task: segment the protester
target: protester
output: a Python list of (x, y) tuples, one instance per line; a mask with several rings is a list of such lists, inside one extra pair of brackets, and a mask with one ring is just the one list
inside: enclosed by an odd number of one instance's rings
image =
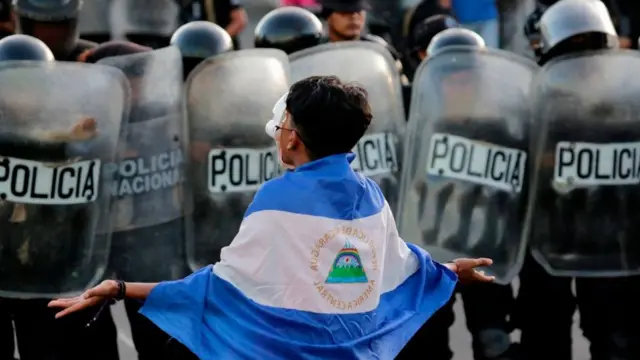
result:
[(286, 111), (274, 118), (282, 162), (296, 168), (283, 176), (265, 183), (256, 195), (232, 244), (222, 250), (220, 263), (202, 269), (182, 280), (157, 283), (130, 283), (108, 280), (78, 297), (51, 301), (50, 306), (63, 308), (58, 318), (110, 299), (132, 298), (146, 301), (140, 312), (202, 359), (235, 358), (297, 358), (304, 354), (308, 358), (393, 358), (421, 325), (451, 297), (458, 280), (490, 282), (494, 280), (473, 268), (492, 264), (490, 259), (462, 259), (443, 265), (434, 262), (428, 253), (414, 245), (406, 243), (399, 237), (391, 211), (376, 183), (351, 169), (350, 164), (354, 157), (350, 151), (364, 134), (372, 119), (366, 90), (356, 85), (344, 84), (334, 76), (306, 78), (294, 84), (286, 98)]

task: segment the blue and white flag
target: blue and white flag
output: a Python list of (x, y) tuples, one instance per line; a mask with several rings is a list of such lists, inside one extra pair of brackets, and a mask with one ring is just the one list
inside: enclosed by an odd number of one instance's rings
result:
[(453, 294), (457, 279), (453, 272), (432, 260), (424, 250), (406, 243), (399, 237), (393, 215), (377, 184), (350, 169), (353, 154), (341, 154), (310, 162), (264, 184), (248, 209), (238, 233), (231, 245), (222, 250), (220, 263), (202, 269), (182, 280), (161, 283), (150, 294), (140, 312), (202, 359), (393, 359), (428, 318), (448, 301)]

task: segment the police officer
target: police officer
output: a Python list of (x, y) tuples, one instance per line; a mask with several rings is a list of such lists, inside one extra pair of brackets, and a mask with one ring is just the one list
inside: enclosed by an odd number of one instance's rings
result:
[(409, 117), (409, 113), (411, 98), (412, 86), (408, 83), (414, 80), (413, 79), (415, 72), (420, 64), (427, 56), (427, 49), (430, 44), (433, 37), (442, 31), (450, 28), (459, 27), (459, 23), (454, 19), (447, 15), (435, 15), (430, 17), (413, 27), (413, 32), (406, 40), (405, 49), (404, 64), (403, 68), (408, 80), (407, 84), (403, 86), (403, 97), (407, 118)]
[(14, 0), (14, 11), (16, 15), (16, 33), (31, 35), (41, 40), (51, 49), (57, 60), (62, 61), (75, 61), (78, 55), (87, 49), (95, 46), (98, 44), (79, 39), (78, 28), (78, 18), (82, 4), (82, 0)]
[[(640, 358), (640, 335), (636, 325), (640, 316), (637, 305), (638, 299), (634, 295), (640, 282), (639, 277), (601, 278), (575, 278), (575, 296), (571, 277), (553, 277), (529, 253), (519, 276), (520, 285), (514, 317), (517, 327), (521, 329), (521, 347), (523, 360), (550, 358), (561, 360), (572, 360), (572, 347), (571, 330), (576, 306), (580, 312), (580, 324), (584, 335), (590, 342), (591, 358), (595, 360), (604, 359), (616, 359), (623, 360)], [(546, 30), (539, 33), (540, 45), (534, 47), (539, 57), (539, 63), (543, 65), (562, 56), (596, 50), (616, 51), (619, 47), (619, 41), (611, 18), (600, 1), (585, 1), (563, 0), (545, 10), (541, 16), (532, 16), (529, 28)], [(545, 226), (533, 222), (531, 228)], [(539, 240), (535, 234), (530, 241)], [(537, 34), (533, 31), (527, 30), (529, 34)], [(539, 17), (539, 24), (534, 23)], [(556, 201), (551, 196), (549, 201)], [(553, 234), (555, 229), (548, 229)]]
[(415, 72), (419, 65), (427, 56), (426, 52), (434, 36), (446, 29), (460, 27), (459, 23), (452, 17), (447, 15), (434, 15), (424, 20), (415, 26), (413, 32), (407, 37), (406, 42), (407, 53), (405, 57), (406, 61), (409, 65), (404, 68), (411, 81)]
[[(10, 35), (0, 40), (0, 61), (13, 60), (28, 60), (49, 61), (53, 61), (53, 55), (46, 45), (37, 39), (24, 35)], [(16, 301), (11, 299), (0, 299), (0, 358), (5, 359), (13, 359), (15, 350), (14, 339), (14, 332), (11, 307)], [(0, 133), (0, 152), (5, 156), (14, 156), (28, 151), (32, 151), (36, 148), (35, 144), (30, 144), (22, 139), (18, 139), (12, 134), (5, 136)], [(3, 3), (5, 7), (2, 11), (7, 11), (10, 18), (10, 4)], [(53, 149), (46, 149), (46, 153), (57, 152)]]
[(323, 33), (323, 27), (321, 21), (312, 13), (308, 10), (297, 7), (282, 7), (271, 11), (264, 16), (256, 25), (254, 45), (257, 48), (274, 48), (279, 49), (289, 54), (321, 44)]
[[(117, 348), (117, 332), (109, 308), (102, 312), (87, 332), (86, 324), (95, 316), (96, 308), (66, 321), (55, 321), (53, 314), (47, 307), (48, 299), (12, 300), (5, 299), (14, 319), (21, 359), (67, 359), (74, 358), (92, 348), (101, 348), (104, 352), (98, 357), (106, 359), (116, 359), (118, 355)], [(39, 42), (23, 37), (24, 46), (16, 44), (16, 38), (8, 38), (7, 46), (11, 45), (14, 49), (28, 55), (27, 48), (33, 56), (24, 56), (25, 60), (48, 61), (58, 60), (74, 61), (79, 53), (97, 44), (78, 39), (77, 18), (81, 4), (79, 0), (64, 1), (60, 0), (14, 0), (13, 9), (16, 16), (17, 33), (30, 35), (40, 40)], [(68, 345), (72, 338), (77, 347)]]
[[(512, 287), (494, 284), (461, 285), (458, 289), (462, 296), (468, 328), (472, 336), (473, 341), (474, 359), (479, 360), (502, 359), (516, 359), (516, 347), (512, 345), (509, 336), (512, 330), (508, 320), (514, 301)], [(420, 349), (429, 349), (429, 359), (440, 360), (452, 360), (453, 354), (449, 346), (449, 329), (455, 322), (453, 306), (456, 297), (452, 297), (448, 304), (443, 307), (420, 329), (401, 353), (399, 359), (410, 359)], [(421, 60), (435, 55), (451, 46), (471, 46), (481, 48), (485, 47), (484, 41), (481, 36), (470, 30), (455, 27), (454, 23), (447, 24), (447, 18), (443, 16), (435, 16), (429, 22), (424, 35), (432, 34), (427, 47), (422, 46), (414, 49)], [(432, 25), (436, 26), (432, 33), (428, 27)], [(436, 29), (442, 30), (434, 35)]]
[(208, 58), (226, 52), (233, 51), (233, 41), (227, 32), (219, 26), (211, 22), (205, 21), (195, 21), (186, 24), (177, 29), (170, 39), (170, 45), (178, 47), (183, 57), (183, 74), (185, 82), (190, 73), (199, 63)]

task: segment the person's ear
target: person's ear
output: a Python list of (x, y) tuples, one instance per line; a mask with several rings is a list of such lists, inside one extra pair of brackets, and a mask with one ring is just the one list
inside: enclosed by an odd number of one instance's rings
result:
[(289, 151), (294, 150), (298, 148), (301, 142), (299, 138), (298, 133), (295, 131), (290, 131), (288, 137), (287, 141), (286, 148)]

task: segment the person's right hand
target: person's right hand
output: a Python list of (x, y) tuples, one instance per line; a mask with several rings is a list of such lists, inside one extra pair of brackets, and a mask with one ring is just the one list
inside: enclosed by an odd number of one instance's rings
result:
[(61, 308), (64, 309), (55, 315), (56, 319), (70, 314), (99, 304), (104, 301), (108, 300), (117, 296), (119, 288), (117, 282), (113, 280), (106, 280), (95, 287), (88, 290), (80, 296), (69, 298), (56, 299), (49, 302), (48, 307), (53, 308)]

